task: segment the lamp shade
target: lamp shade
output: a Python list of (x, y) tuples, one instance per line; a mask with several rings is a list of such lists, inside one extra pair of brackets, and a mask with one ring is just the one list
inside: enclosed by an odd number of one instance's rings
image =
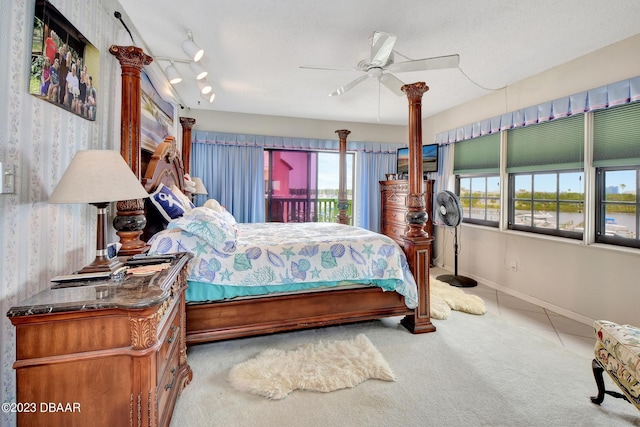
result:
[(192, 179), (195, 184), (195, 190), (193, 194), (201, 194), (205, 195), (209, 193), (208, 192), (201, 179), (197, 177), (193, 177)]
[(122, 157), (119, 152), (112, 150), (86, 150), (77, 152), (51, 195), (48, 203), (100, 203), (145, 198), (149, 196), (136, 176)]
[(202, 49), (194, 42), (190, 39), (188, 39), (183, 42), (182, 47), (183, 51), (194, 61), (199, 61), (202, 57), (205, 51)]

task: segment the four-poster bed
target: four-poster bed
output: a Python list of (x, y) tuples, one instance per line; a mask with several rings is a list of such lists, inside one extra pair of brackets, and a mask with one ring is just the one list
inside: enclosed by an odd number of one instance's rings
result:
[[(432, 238), (423, 230), (427, 220), (422, 183), (421, 143), (420, 112), (422, 95), (427, 89), (423, 82), (402, 87), (409, 99), (409, 132), (410, 166), (416, 173), (410, 174), (409, 191), (407, 198), (407, 228), (402, 249), (416, 282), (417, 306), (413, 309), (408, 307), (403, 296), (395, 292), (384, 292), (378, 287), (335, 288), (297, 293), (286, 293), (209, 302), (188, 302), (186, 310), (186, 343), (205, 342), (336, 324), (361, 321), (396, 316), (405, 316), (401, 323), (414, 334), (434, 331), (429, 312), (429, 263)], [(183, 177), (190, 162), (191, 142), (191, 129), (196, 120), (181, 117), (183, 129), (181, 159), (174, 141), (168, 140), (160, 144), (148, 161), (149, 153), (141, 153), (142, 163), (141, 180), (148, 192), (153, 193), (161, 184), (170, 188), (174, 185), (183, 190)], [(164, 226), (147, 206), (147, 224), (144, 235), (146, 239)], [(339, 130), (341, 173), (344, 177), (344, 160), (348, 130)], [(123, 138), (121, 152), (128, 153), (141, 149), (137, 140)], [(123, 111), (129, 111), (131, 107), (125, 104), (136, 100), (123, 96)], [(341, 209), (339, 223), (349, 222), (345, 210)], [(339, 202), (345, 205), (344, 194), (342, 190)], [(124, 115), (122, 127), (128, 127)], [(341, 188), (345, 184), (342, 177)]]

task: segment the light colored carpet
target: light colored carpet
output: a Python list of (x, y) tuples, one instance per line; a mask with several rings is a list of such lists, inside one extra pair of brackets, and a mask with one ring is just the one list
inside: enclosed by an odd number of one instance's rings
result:
[(486, 313), (486, 308), (484, 302), (480, 296), (465, 293), (461, 288), (452, 286), (445, 282), (440, 281), (431, 275), (430, 280), (430, 310), (431, 318), (440, 320), (447, 319), (451, 313), (451, 310), (461, 311), (467, 313), (480, 315)]
[(364, 334), (359, 334), (355, 338), (347, 340), (310, 343), (292, 350), (274, 349), (265, 350), (256, 357), (236, 365), (230, 370), (228, 378), (232, 386), (238, 390), (260, 395), (275, 400), (284, 398), (295, 389), (324, 392), (354, 387), (370, 378), (392, 381), (396, 380), (393, 372), (382, 355)]
[[(454, 311), (446, 321), (433, 320), (438, 331), (414, 336), (400, 326), (397, 318), (190, 346), (188, 350), (189, 363), (193, 371), (193, 379), (178, 399), (171, 423), (173, 427), (190, 426), (259, 427), (318, 426), (385, 426), (640, 426), (640, 412), (631, 404), (608, 396), (600, 407), (588, 400), (596, 391), (589, 357), (576, 354), (489, 312), (479, 317)], [(329, 393), (293, 392), (286, 399), (274, 400), (235, 390), (227, 380), (230, 368), (270, 348), (292, 349), (311, 342), (349, 339), (361, 333), (365, 334), (388, 361), (398, 379), (394, 382), (368, 380), (355, 387)], [(607, 377), (607, 386), (615, 390)]]

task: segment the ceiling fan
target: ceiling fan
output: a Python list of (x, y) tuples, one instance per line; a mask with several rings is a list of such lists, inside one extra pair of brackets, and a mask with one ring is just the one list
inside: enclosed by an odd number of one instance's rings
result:
[(364, 72), (364, 74), (332, 92), (328, 96), (337, 96), (343, 94), (370, 77), (375, 78), (399, 97), (404, 95), (401, 89), (404, 83), (391, 73), (434, 70), (459, 67), (459, 54), (398, 62), (394, 62), (394, 47), (397, 36), (383, 32), (375, 31), (371, 39), (370, 57), (359, 62), (356, 67), (346, 68), (339, 68), (312, 66), (303, 66), (299, 68), (327, 70), (347, 70)]

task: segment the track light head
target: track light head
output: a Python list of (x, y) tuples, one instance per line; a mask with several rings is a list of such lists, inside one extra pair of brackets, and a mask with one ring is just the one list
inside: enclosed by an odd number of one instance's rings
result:
[(198, 86), (202, 95), (206, 95), (211, 93), (213, 90), (212, 86), (205, 80), (207, 79), (202, 79), (197, 81)]
[(208, 73), (199, 63), (195, 62), (191, 62), (190, 64), (190, 68), (196, 77), (197, 80), (200, 80), (206, 77)]
[(188, 31), (189, 38), (182, 43), (182, 48), (185, 53), (195, 62), (199, 61), (204, 55), (204, 50), (199, 47), (192, 39), (191, 33)]
[(168, 79), (170, 83), (174, 85), (180, 83), (182, 80), (182, 78), (175, 67), (172, 62), (172, 64), (165, 69), (165, 72)]
[(202, 94), (201, 92), (201, 97), (210, 103), (214, 103), (213, 102), (215, 98), (215, 94), (212, 90), (209, 94)]

